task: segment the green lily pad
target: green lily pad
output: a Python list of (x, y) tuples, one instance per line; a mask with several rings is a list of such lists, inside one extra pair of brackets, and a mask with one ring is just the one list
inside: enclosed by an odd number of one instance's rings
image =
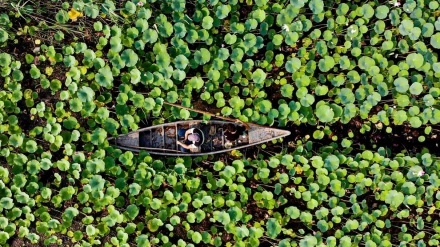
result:
[(333, 120), (334, 114), (333, 110), (330, 106), (326, 105), (320, 105), (316, 110), (316, 115), (320, 121), (325, 123), (330, 122)]
[(389, 11), (389, 10), (388, 6), (384, 5), (381, 5), (376, 8), (376, 12), (375, 14), (376, 18), (381, 19), (383, 19), (387, 18)]
[(432, 36), (431, 35), (430, 44), (436, 49), (440, 49), (440, 32), (437, 33)]
[(409, 84), (407, 79), (403, 77), (400, 77), (394, 80), (394, 85), (397, 92), (402, 93), (406, 93), (409, 88)]
[(324, 58), (319, 60), (318, 65), (319, 69), (323, 72), (327, 72), (331, 70), (334, 66), (335, 65), (335, 61), (334, 61), (333, 57), (329, 56), (325, 56)]

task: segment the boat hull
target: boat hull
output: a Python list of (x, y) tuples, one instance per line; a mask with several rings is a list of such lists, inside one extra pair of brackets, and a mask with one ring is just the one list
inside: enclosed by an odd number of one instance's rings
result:
[[(212, 155), (245, 148), (264, 143), (290, 135), (290, 131), (266, 127), (254, 124), (249, 124), (250, 129), (246, 131), (248, 135), (242, 136), (229, 148), (225, 147), (224, 131), (227, 124), (232, 122), (213, 120), (206, 122), (199, 120), (187, 120), (158, 125), (145, 128), (114, 138), (113, 137), (108, 139), (110, 143), (120, 149), (134, 152), (138, 152), (144, 150), (151, 154), (171, 156), (189, 156)], [(183, 152), (179, 150), (176, 145), (178, 129), (187, 129), (194, 127), (200, 129), (206, 141), (197, 152)]]

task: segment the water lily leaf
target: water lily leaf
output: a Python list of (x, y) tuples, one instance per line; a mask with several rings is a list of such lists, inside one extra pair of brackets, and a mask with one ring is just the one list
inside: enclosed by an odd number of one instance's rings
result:
[(259, 84), (261, 85), (264, 81), (266, 78), (266, 74), (263, 70), (259, 69), (256, 69), (252, 74), (252, 78), (254, 82), (254, 83)]
[(261, 9), (257, 9), (252, 12), (252, 17), (257, 21), (260, 23), (263, 22), (266, 17), (266, 13), (265, 11)]
[(414, 27), (411, 31), (408, 36), (409, 36), (411, 40), (415, 41), (416, 40), (419, 38), (422, 32), (422, 30), (418, 27)]
[(202, 21), (202, 26), (203, 28), (208, 30), (212, 28), (213, 26), (214, 19), (210, 16), (205, 16)]
[(294, 57), (287, 61), (285, 65), (286, 69), (289, 73), (295, 73), (301, 66), (301, 60), (295, 57)]
[(341, 69), (344, 70), (346, 70), (350, 68), (351, 64), (349, 58), (346, 56), (341, 56), (339, 60), (339, 64)]
[(391, 205), (392, 209), (396, 210), (403, 202), (404, 200), (404, 194), (395, 190), (389, 190), (387, 194), (385, 200), (386, 203), (390, 205)]
[(334, 66), (335, 65), (335, 61), (334, 61), (333, 57), (329, 56), (325, 56), (325, 57), (319, 60), (318, 64), (319, 70), (323, 72), (327, 72), (331, 70)]
[(440, 49), (440, 32), (437, 32), (437, 33), (432, 36), (431, 35), (430, 44), (436, 49)]
[(316, 96), (317, 95), (319, 96), (323, 96), (327, 95), (327, 94), (329, 91), (328, 87), (325, 85), (318, 85), (315, 89)]
[(389, 11), (389, 10), (388, 6), (384, 5), (381, 5), (376, 8), (376, 12), (375, 14), (376, 18), (381, 19), (383, 19), (387, 18)]
[(368, 4), (364, 4), (362, 7), (362, 8), (361, 12), (364, 18), (369, 19), (374, 16), (375, 12), (373, 8), (374, 7), (370, 7), (372, 6)]
[(17, 134), (12, 134), (9, 139), (9, 145), (16, 147), (16, 148), (21, 146), (23, 143), (23, 139), (24, 141), (23, 135)]
[(267, 221), (266, 225), (267, 231), (267, 235), (272, 238), (276, 238), (281, 232), (282, 228), (277, 219), (273, 218), (269, 218)]
[(122, 52), (121, 57), (125, 63), (126, 66), (128, 67), (132, 67), (136, 65), (138, 61), (139, 58), (137, 54), (131, 49), (127, 49)]
[(137, 216), (139, 213), (139, 209), (136, 205), (132, 204), (128, 206), (126, 210), (126, 214), (130, 220), (134, 220)]
[(399, 26), (399, 30), (402, 35), (408, 35), (414, 27), (414, 25), (413, 21), (409, 19), (405, 19), (404, 21), (403, 19)]
[(149, 220), (147, 224), (148, 229), (152, 232), (154, 232), (158, 231), (158, 230), (164, 223), (159, 219), (155, 219), (157, 218), (150, 220)]
[(285, 85), (281, 86), (280, 91), (283, 97), (291, 98), (294, 90), (294, 87), (292, 85), (288, 84), (283, 84)]
[(423, 97), (423, 102), (424, 102), (426, 106), (432, 106), (434, 105), (436, 101), (432, 95), (430, 94), (428, 94)]
[(352, 24), (354, 25), (350, 25), (347, 29), (347, 36), (351, 39), (355, 38), (357, 35), (358, 37), (358, 35), (360, 31), (358, 25)]
[(326, 122), (330, 122), (333, 120), (334, 114), (333, 110), (330, 106), (326, 105), (320, 105), (316, 110), (316, 115), (320, 121), (326, 123)]
[(94, 97), (95, 97), (95, 93), (90, 87), (82, 86), (78, 91), (78, 93), (77, 94), (79, 99), (83, 102), (89, 102), (93, 101)]
[(177, 12), (183, 12), (185, 9), (186, 5), (186, 1), (184, 0), (173, 0), (171, 3), (172, 9), (176, 11)]
[[(318, 241), (316, 237), (314, 236), (305, 236), (304, 238), (300, 240), (299, 246), (302, 247), (317, 246)], [(325, 232), (324, 230), (323, 232)]]
[(397, 92), (402, 93), (406, 93), (409, 88), (409, 84), (407, 79), (403, 77), (399, 77), (394, 80), (394, 85)]
[(264, 7), (267, 3), (269, 0), (255, 0), (255, 4), (259, 7)]
[(414, 82), (413, 85), (412, 83), (409, 89), (410, 93), (414, 95), (419, 95), (423, 92), (423, 88), (422, 84), (418, 82)]
[(344, 89), (341, 89), (338, 96), (341, 98), (341, 103), (345, 105), (350, 104), (355, 102), (355, 96), (351, 89), (346, 88), (342, 88)]
[(228, 5), (219, 4), (217, 8), (215, 14), (216, 12), (216, 16), (220, 19), (225, 19), (228, 15), (231, 9), (232, 8)]
[(175, 67), (181, 70), (184, 70), (187, 66), (189, 62), (189, 61), (184, 55), (180, 54), (174, 59), (174, 61)]
[(243, 37), (243, 38), (245, 46), (249, 49), (253, 48), (256, 44), (257, 42), (257, 38), (254, 34), (250, 33), (249, 33), (247, 34)]
[(98, 71), (99, 72), (95, 74), (95, 79), (98, 84), (103, 87), (107, 88), (111, 88), (113, 85), (113, 75), (111, 70), (110, 67), (106, 66), (104, 67), (99, 69)]
[(402, 110), (397, 110), (399, 111), (394, 111), (392, 117), (393, 115), (394, 123), (394, 124), (401, 125), (407, 120), (407, 115), (406, 111)]
[(190, 117), (190, 113), (189, 111), (185, 109), (181, 109), (180, 112), (180, 117), (183, 119), (188, 119)]
[(316, 15), (322, 13), (324, 9), (324, 4), (322, 0), (313, 0), (309, 1), (309, 6), (313, 13), (314, 14)]
[(286, 35), (285, 40), (286, 44), (290, 46), (291, 46), (295, 45), (299, 38), (299, 34), (296, 32), (288, 32)]
[(25, 145), (25, 147), (26, 151), (30, 153), (34, 153), (36, 152), (38, 147), (36, 142), (33, 140), (28, 140)]
[(196, 51), (194, 54), (194, 58), (196, 62), (200, 65), (203, 65), (209, 62), (211, 58), (211, 55), (209, 51), (205, 48), (201, 48), (201, 49)]
[(11, 63), (12, 59), (10, 58), (12, 58), (10, 54), (6, 53), (0, 53), (0, 66), (3, 67), (8, 67)]
[(94, 145), (98, 145), (103, 143), (105, 140), (107, 136), (107, 132), (103, 129), (102, 128), (98, 128), (94, 130), (91, 137), (91, 141)]
[(257, 106), (260, 111), (260, 112), (264, 113), (268, 113), (272, 108), (272, 102), (268, 100), (263, 100), (259, 102)]
[(2, 28), (0, 28), (0, 43), (6, 42), (8, 40), (9, 36), (7, 32)]

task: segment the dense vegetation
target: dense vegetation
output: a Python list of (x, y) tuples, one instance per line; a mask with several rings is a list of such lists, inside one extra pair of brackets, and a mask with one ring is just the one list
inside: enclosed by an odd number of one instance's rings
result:
[[(440, 162), (437, 157), (440, 114), (440, 63), (437, 58), (440, 45), (440, 3), (435, 0), (406, 1), (272, 0), (111, 0), (41, 1), (0, 1), (0, 246), (122, 246), (342, 246), (439, 246)], [(220, 155), (192, 158), (167, 158), (121, 151), (109, 145), (107, 138), (152, 125), (184, 119), (210, 119), (197, 113), (163, 104), (163, 102), (175, 103), (250, 122), (292, 130), (292, 136), (250, 149)]]

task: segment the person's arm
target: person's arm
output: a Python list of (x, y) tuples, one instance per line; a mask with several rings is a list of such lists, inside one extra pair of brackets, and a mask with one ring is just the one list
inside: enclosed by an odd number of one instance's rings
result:
[(177, 141), (177, 144), (182, 146), (183, 148), (191, 150), (198, 149), (198, 147), (196, 145), (192, 144), (186, 144), (182, 143), (179, 141)]
[(187, 140), (188, 135), (193, 133), (194, 129), (195, 128), (190, 128), (192, 129), (188, 129), (185, 133), (185, 140)]
[(179, 141), (177, 141), (177, 144), (182, 146), (182, 147), (186, 149), (190, 149), (192, 144), (191, 145), (185, 144)]

